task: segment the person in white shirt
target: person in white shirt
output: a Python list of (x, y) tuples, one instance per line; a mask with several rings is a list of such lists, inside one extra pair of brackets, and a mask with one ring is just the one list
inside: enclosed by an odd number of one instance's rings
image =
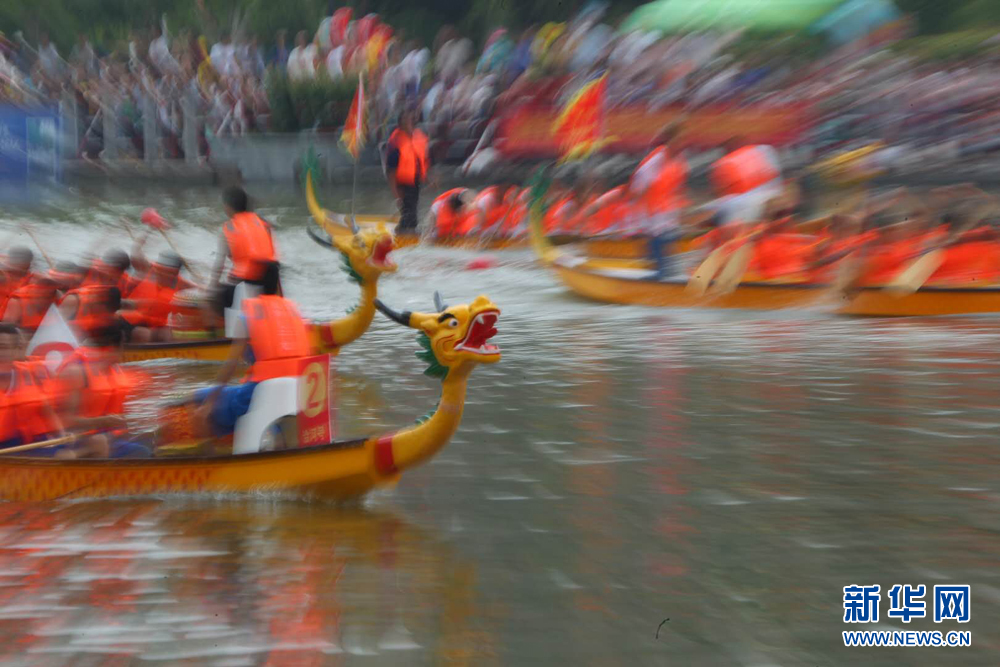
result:
[(38, 51), (39, 64), (45, 75), (54, 78), (61, 78), (63, 71), (63, 62), (56, 49), (55, 45), (50, 42), (48, 34), (43, 32), (40, 36), (40, 43)]
[(228, 77), (236, 75), (238, 71), (235, 48), (231, 42), (228, 34), (223, 34), (220, 42), (213, 45), (209, 55), (212, 66), (221, 76)]
[(325, 63), (328, 74), (332, 80), (337, 80), (343, 77), (343, 61), (345, 50), (344, 45), (334, 47), (327, 55)]
[(313, 78), (315, 75), (315, 67), (317, 56), (316, 46), (307, 42), (307, 35), (305, 31), (300, 31), (296, 37), (296, 46), (289, 55), (287, 66), (288, 76), (294, 80)]
[(161, 26), (154, 26), (154, 38), (150, 43), (148, 51), (150, 60), (160, 73), (162, 77), (176, 72), (180, 69), (170, 52), (166, 28), (166, 20), (164, 16)]

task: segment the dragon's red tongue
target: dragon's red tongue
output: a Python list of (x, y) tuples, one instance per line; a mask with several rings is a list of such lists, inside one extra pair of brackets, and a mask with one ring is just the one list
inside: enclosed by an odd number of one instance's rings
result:
[(479, 348), (483, 347), (485, 343), (497, 333), (495, 326), (498, 316), (493, 313), (486, 313), (477, 317), (465, 342), (465, 345), (471, 348)]
[(383, 240), (376, 245), (374, 249), (372, 258), (375, 263), (380, 264), (385, 264), (388, 256), (392, 249), (392, 240)]

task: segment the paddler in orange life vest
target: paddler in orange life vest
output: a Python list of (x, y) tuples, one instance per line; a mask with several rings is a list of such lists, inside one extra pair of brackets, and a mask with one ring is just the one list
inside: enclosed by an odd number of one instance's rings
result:
[(673, 272), (673, 266), (671, 260), (673, 243), (678, 239), (680, 232), (680, 218), (683, 207), (688, 203), (684, 192), (687, 179), (688, 169), (686, 161), (676, 148), (676, 141), (681, 129), (679, 125), (674, 124), (663, 127), (656, 140), (657, 146), (638, 165), (629, 182), (629, 191), (642, 222), (638, 226), (650, 237), (650, 254), (657, 263), (659, 278), (665, 278)]
[(434, 200), (430, 210), (430, 216), (433, 220), (433, 227), (438, 238), (455, 238), (464, 236), (477, 226), (478, 220), (477, 209), (471, 205), (474, 193), (466, 188), (455, 188), (444, 193)]
[(721, 213), (721, 224), (754, 223), (761, 219), (766, 204), (769, 200), (782, 194), (783, 188), (779, 158), (775, 150), (769, 145), (750, 145), (738, 136), (724, 143), (725, 154), (712, 165), (710, 178), (717, 197), (713, 205)]
[[(232, 186), (224, 192), (223, 199), (225, 212), (229, 219), (224, 225), (218, 258), (212, 278), (211, 288), (215, 294), (214, 303), (216, 316), (224, 316), (226, 308), (233, 307), (236, 286), (240, 283), (252, 286), (251, 293), (258, 293), (262, 284), (264, 272), (269, 265), (278, 261), (277, 253), (270, 224), (251, 211), (248, 195), (241, 187)], [(220, 282), (227, 257), (232, 260), (232, 265), (227, 282)]]
[(23, 248), (14, 248), (8, 258), (7, 285), (9, 289), (3, 311), (2, 321), (11, 324), (30, 334), (36, 330), (50, 306), (58, 300), (57, 283), (47, 274), (33, 274), (30, 269), (33, 256), (29, 249)]
[(177, 292), (195, 286), (180, 276), (182, 262), (179, 256), (170, 250), (160, 254), (159, 259), (151, 264), (147, 273), (123, 303), (120, 315), (126, 340), (135, 343), (170, 340), (169, 318), (174, 309), (174, 298)]
[(417, 234), (419, 192), (421, 185), (425, 182), (429, 168), (428, 139), (422, 131), (414, 127), (414, 112), (407, 110), (400, 114), (397, 128), (390, 134), (386, 164), (386, 171), (391, 189), (399, 204), (401, 217), (396, 230), (398, 234)]
[[(278, 295), (280, 266), (273, 262), (265, 270), (262, 280), (262, 292), (260, 296), (244, 300), (242, 307), (242, 330), (234, 338), (229, 357), (216, 377), (217, 385), (196, 393), (195, 400), (201, 404), (196, 413), (196, 422), (204, 434), (218, 437), (232, 433), (238, 419), (247, 413), (255, 388), (259, 382), (276, 378), (298, 376), (299, 360), (312, 354), (307, 322), (301, 316), (294, 302)], [(248, 382), (232, 385), (227, 384), (234, 376), (242, 360), (251, 364)]]
[[(110, 456), (113, 444), (127, 434), (127, 423), (124, 416), (125, 406), (134, 384), (119, 365), (121, 360), (122, 331), (118, 322), (112, 319), (107, 325), (90, 332), (84, 342), (66, 362), (57, 376), (61, 417), (67, 428), (82, 433), (73, 449), (77, 458), (105, 458)], [(116, 287), (105, 287), (107, 299), (113, 300), (119, 296)], [(118, 303), (109, 303), (108, 309), (117, 310)]]
[[(38, 376), (32, 362), (25, 359), (23, 353), (23, 338), (16, 328), (8, 323), (1, 323), (0, 328), (0, 448), (8, 448), (58, 438), (64, 435), (62, 423), (56, 413), (51, 397)], [(74, 450), (66, 445), (26, 451), (19, 455), (76, 458)]]
[(10, 297), (15, 291), (29, 282), (32, 276), (31, 269), (34, 257), (31, 250), (22, 246), (15, 246), (8, 251), (3, 259), (2, 273), (0, 275), (3, 281), (0, 296), (1, 301), (0, 306), (0, 316), (5, 311)]
[(110, 317), (107, 311), (107, 287), (117, 288), (119, 299), (128, 295), (137, 281), (127, 272), (131, 265), (130, 255), (119, 249), (112, 249), (99, 259), (95, 260), (79, 285), (65, 292), (59, 304), (60, 313), (66, 321), (84, 337), (108, 325)]

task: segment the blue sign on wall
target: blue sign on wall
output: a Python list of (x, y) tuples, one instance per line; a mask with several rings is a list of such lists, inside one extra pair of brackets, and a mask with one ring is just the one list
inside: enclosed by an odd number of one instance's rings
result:
[(0, 181), (26, 181), (29, 177), (38, 175), (55, 176), (58, 172), (59, 117), (56, 113), (46, 110), (27, 110), (15, 107), (0, 107)]

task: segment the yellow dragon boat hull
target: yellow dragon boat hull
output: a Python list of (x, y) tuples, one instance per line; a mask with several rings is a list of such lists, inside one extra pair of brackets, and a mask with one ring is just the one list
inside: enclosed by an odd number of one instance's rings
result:
[(585, 261), (576, 267), (560, 259), (550, 264), (557, 275), (573, 292), (590, 299), (606, 303), (685, 308), (729, 308), (766, 310), (796, 308), (814, 308), (845, 315), (883, 317), (953, 315), (1000, 312), (1000, 287), (925, 287), (910, 295), (898, 297), (877, 286), (864, 288), (851, 299), (844, 299), (828, 285), (811, 283), (744, 282), (729, 294), (696, 296), (688, 293), (685, 279), (661, 281), (651, 278), (647, 270), (590, 268)]
[(46, 501), (61, 499), (170, 494), (235, 493), (279, 492), (294, 495), (341, 499), (360, 496), (377, 486), (393, 482), (399, 475), (382, 475), (376, 467), (375, 450), (379, 437), (334, 443), (325, 446), (233, 456), (227, 455), (196, 458), (62, 460), (25, 457), (0, 457), (0, 499), (18, 502)]
[(135, 362), (159, 359), (182, 359), (211, 362), (222, 362), (228, 358), (231, 345), (231, 339), (220, 339), (172, 341), (159, 343), (129, 344), (124, 347), (123, 354), (123, 362)]

